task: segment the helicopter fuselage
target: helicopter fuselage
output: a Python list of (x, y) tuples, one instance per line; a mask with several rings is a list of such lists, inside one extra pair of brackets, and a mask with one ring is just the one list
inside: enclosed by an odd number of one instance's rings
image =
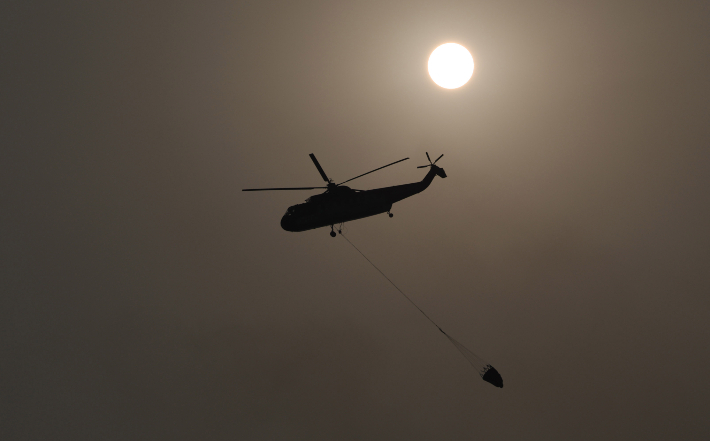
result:
[(321, 194), (312, 196), (304, 203), (291, 206), (281, 220), (281, 225), (284, 230), (292, 232), (300, 232), (322, 227), (330, 226), (388, 212), (394, 203), (423, 191), (430, 185), (435, 176), (446, 177), (444, 170), (433, 164), (423, 181), (413, 183), (362, 191), (356, 190), (343, 186), (336, 186)]

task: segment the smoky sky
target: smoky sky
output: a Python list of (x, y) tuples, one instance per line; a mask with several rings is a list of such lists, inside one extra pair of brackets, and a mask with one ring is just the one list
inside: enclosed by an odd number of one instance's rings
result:
[[(710, 152), (710, 9), (700, 1), (336, 1), (68, 2), (4, 1), (0, 7), (0, 258), (0, 437), (7, 440), (53, 439), (430, 440), (707, 439), (710, 435), (710, 271)], [(394, 218), (380, 215), (345, 224), (345, 234), (449, 334), (499, 369), (506, 386), (500, 390), (482, 381), (456, 349), (340, 237), (330, 238), (328, 228), (290, 234), (278, 226), (284, 211), (316, 191), (241, 193), (242, 188), (323, 185), (307, 154), (313, 153), (336, 183), (407, 156), (412, 159), (351, 182), (353, 189), (368, 189), (420, 181), (426, 152), (439, 157), (448, 177), (393, 207)], [(429, 79), (425, 65), (432, 50), (447, 41), (466, 46), (476, 62), (473, 78), (459, 90), (443, 90)]]

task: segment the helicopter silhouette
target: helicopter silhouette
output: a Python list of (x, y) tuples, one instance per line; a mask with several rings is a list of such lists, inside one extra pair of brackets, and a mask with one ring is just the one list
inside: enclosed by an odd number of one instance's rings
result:
[(384, 213), (388, 213), (389, 217), (394, 217), (390, 211), (393, 204), (423, 191), (430, 185), (435, 176), (446, 178), (446, 174), (443, 169), (435, 165), (443, 155), (432, 162), (427, 151), (426, 156), (430, 164), (416, 168), (431, 168), (422, 181), (406, 184), (368, 190), (355, 190), (341, 184), (346, 183), (371, 173), (409, 159), (405, 158), (352, 178), (339, 184), (335, 184), (326, 174), (314, 155), (309, 155), (327, 185), (319, 187), (271, 188), (243, 189), (243, 191), (303, 190), (326, 189), (324, 193), (312, 196), (304, 203), (290, 206), (281, 220), (281, 227), (285, 230), (291, 232), (299, 232), (329, 226), (331, 227), (330, 236), (335, 237), (334, 225)]

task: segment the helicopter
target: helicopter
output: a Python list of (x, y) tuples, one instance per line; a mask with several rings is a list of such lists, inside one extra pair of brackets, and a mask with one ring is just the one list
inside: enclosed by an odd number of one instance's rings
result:
[(405, 158), (378, 168), (350, 179), (339, 184), (335, 184), (326, 174), (313, 153), (309, 155), (322, 178), (328, 185), (317, 187), (271, 188), (242, 189), (242, 191), (308, 190), (321, 189), (327, 189), (324, 193), (309, 197), (305, 203), (294, 205), (289, 207), (281, 220), (281, 226), (285, 231), (298, 232), (329, 226), (331, 227), (330, 237), (337, 237), (333, 227), (335, 225), (379, 214), (386, 213), (392, 218), (391, 208), (394, 203), (419, 193), (426, 189), (436, 176), (447, 178), (446, 172), (436, 164), (444, 155), (440, 155), (433, 163), (426, 151), (429, 164), (416, 168), (431, 168), (422, 181), (406, 184), (368, 190), (356, 190), (343, 185), (351, 181), (371, 173), (409, 159)]

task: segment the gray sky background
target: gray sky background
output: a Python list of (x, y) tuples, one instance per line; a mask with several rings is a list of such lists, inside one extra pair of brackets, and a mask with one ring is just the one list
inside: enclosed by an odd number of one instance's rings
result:
[[(63, 2), (5, 1), (0, 7), (0, 227), (2, 242), (0, 321), (0, 439), (304, 439), (498, 439), (502, 440), (703, 439), (710, 438), (710, 247), (708, 191), (710, 182), (710, 8), (702, 1), (399, 1)], [(346, 235), (445, 330), (497, 368), (505, 380), (504, 390), (483, 382), (454, 347), (341, 238), (330, 239), (327, 229), (288, 234), (278, 226), (285, 209), (315, 192), (241, 193), (241, 188), (322, 185), (308, 154), (315, 153), (327, 174), (339, 182), (409, 155), (410, 160), (352, 182), (354, 188), (367, 189), (421, 180), (427, 150), (449, 174), (421, 194), (394, 205), (394, 219), (382, 215), (346, 224)], [(467, 85), (451, 92), (434, 85), (425, 68), (430, 51), (447, 41), (465, 45), (475, 58), (475, 75)]]

